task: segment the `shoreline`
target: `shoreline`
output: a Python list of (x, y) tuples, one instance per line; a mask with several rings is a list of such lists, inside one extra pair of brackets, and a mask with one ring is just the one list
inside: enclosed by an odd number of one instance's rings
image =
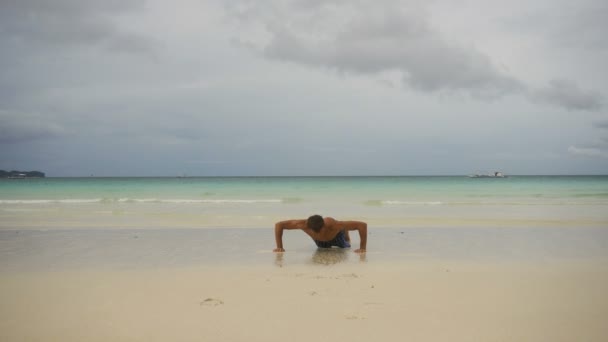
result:
[[(161, 267), (186, 267), (212, 265), (218, 263), (225, 265), (242, 265), (250, 266), (275, 264), (278, 254), (272, 253), (274, 246), (274, 236), (271, 228), (197, 229), (111, 229), (18, 230), (0, 230), (0, 272), (31, 269), (40, 271), (49, 270), (101, 268), (112, 269), (141, 269)], [(367, 263), (389, 264), (395, 262), (444, 260), (451, 261), (504, 263), (515, 262), (596, 261), (608, 260), (608, 228), (504, 228), (431, 228), (377, 228), (369, 230), (368, 251), (365, 255)], [(359, 237), (355, 234), (351, 237), (353, 249), (317, 249), (308, 236), (299, 231), (290, 231), (283, 236), (287, 252), (281, 255), (285, 265), (293, 266), (332, 260), (336, 263), (352, 264), (358, 262), (358, 256), (352, 251), (358, 247)]]

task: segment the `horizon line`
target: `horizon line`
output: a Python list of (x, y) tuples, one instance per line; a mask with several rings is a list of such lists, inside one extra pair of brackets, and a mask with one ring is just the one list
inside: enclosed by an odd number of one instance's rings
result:
[[(348, 178), (395, 177), (467, 177), (472, 174), (387, 174), (385, 175), (98, 175), (58, 176), (46, 176), (43, 178), (333, 178)], [(520, 176), (608, 176), (608, 174), (600, 174), (590, 173), (588, 174), (506, 174), (507, 178), (511, 176), (519, 177)]]

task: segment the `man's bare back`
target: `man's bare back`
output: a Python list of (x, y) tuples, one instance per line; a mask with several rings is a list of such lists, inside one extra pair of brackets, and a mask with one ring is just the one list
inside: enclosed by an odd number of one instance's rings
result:
[(356, 230), (359, 232), (360, 242), (360, 248), (354, 251), (357, 253), (363, 253), (366, 251), (367, 233), (367, 223), (360, 221), (339, 221), (330, 217), (324, 218), (318, 215), (314, 215), (305, 220), (288, 220), (275, 223), (275, 238), (277, 247), (272, 251), (277, 252), (284, 252), (283, 244), (282, 240), (283, 230), (289, 230), (300, 229), (310, 236), (317, 245), (324, 248), (333, 246), (337, 246), (343, 248), (350, 247), (350, 240), (349, 231)]

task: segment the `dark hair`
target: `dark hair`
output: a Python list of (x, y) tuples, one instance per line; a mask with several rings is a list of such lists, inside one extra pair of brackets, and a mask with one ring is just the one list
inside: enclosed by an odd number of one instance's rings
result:
[(307, 227), (311, 229), (316, 232), (319, 232), (324, 225), (324, 220), (322, 216), (318, 215), (312, 215), (314, 216), (310, 216), (307, 220)]

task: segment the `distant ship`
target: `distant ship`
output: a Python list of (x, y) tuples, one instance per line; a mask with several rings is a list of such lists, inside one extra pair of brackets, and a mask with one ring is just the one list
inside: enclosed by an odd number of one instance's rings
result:
[(508, 177), (501, 172), (497, 171), (492, 174), (478, 174), (470, 175), (467, 177), (474, 178), (506, 178)]

